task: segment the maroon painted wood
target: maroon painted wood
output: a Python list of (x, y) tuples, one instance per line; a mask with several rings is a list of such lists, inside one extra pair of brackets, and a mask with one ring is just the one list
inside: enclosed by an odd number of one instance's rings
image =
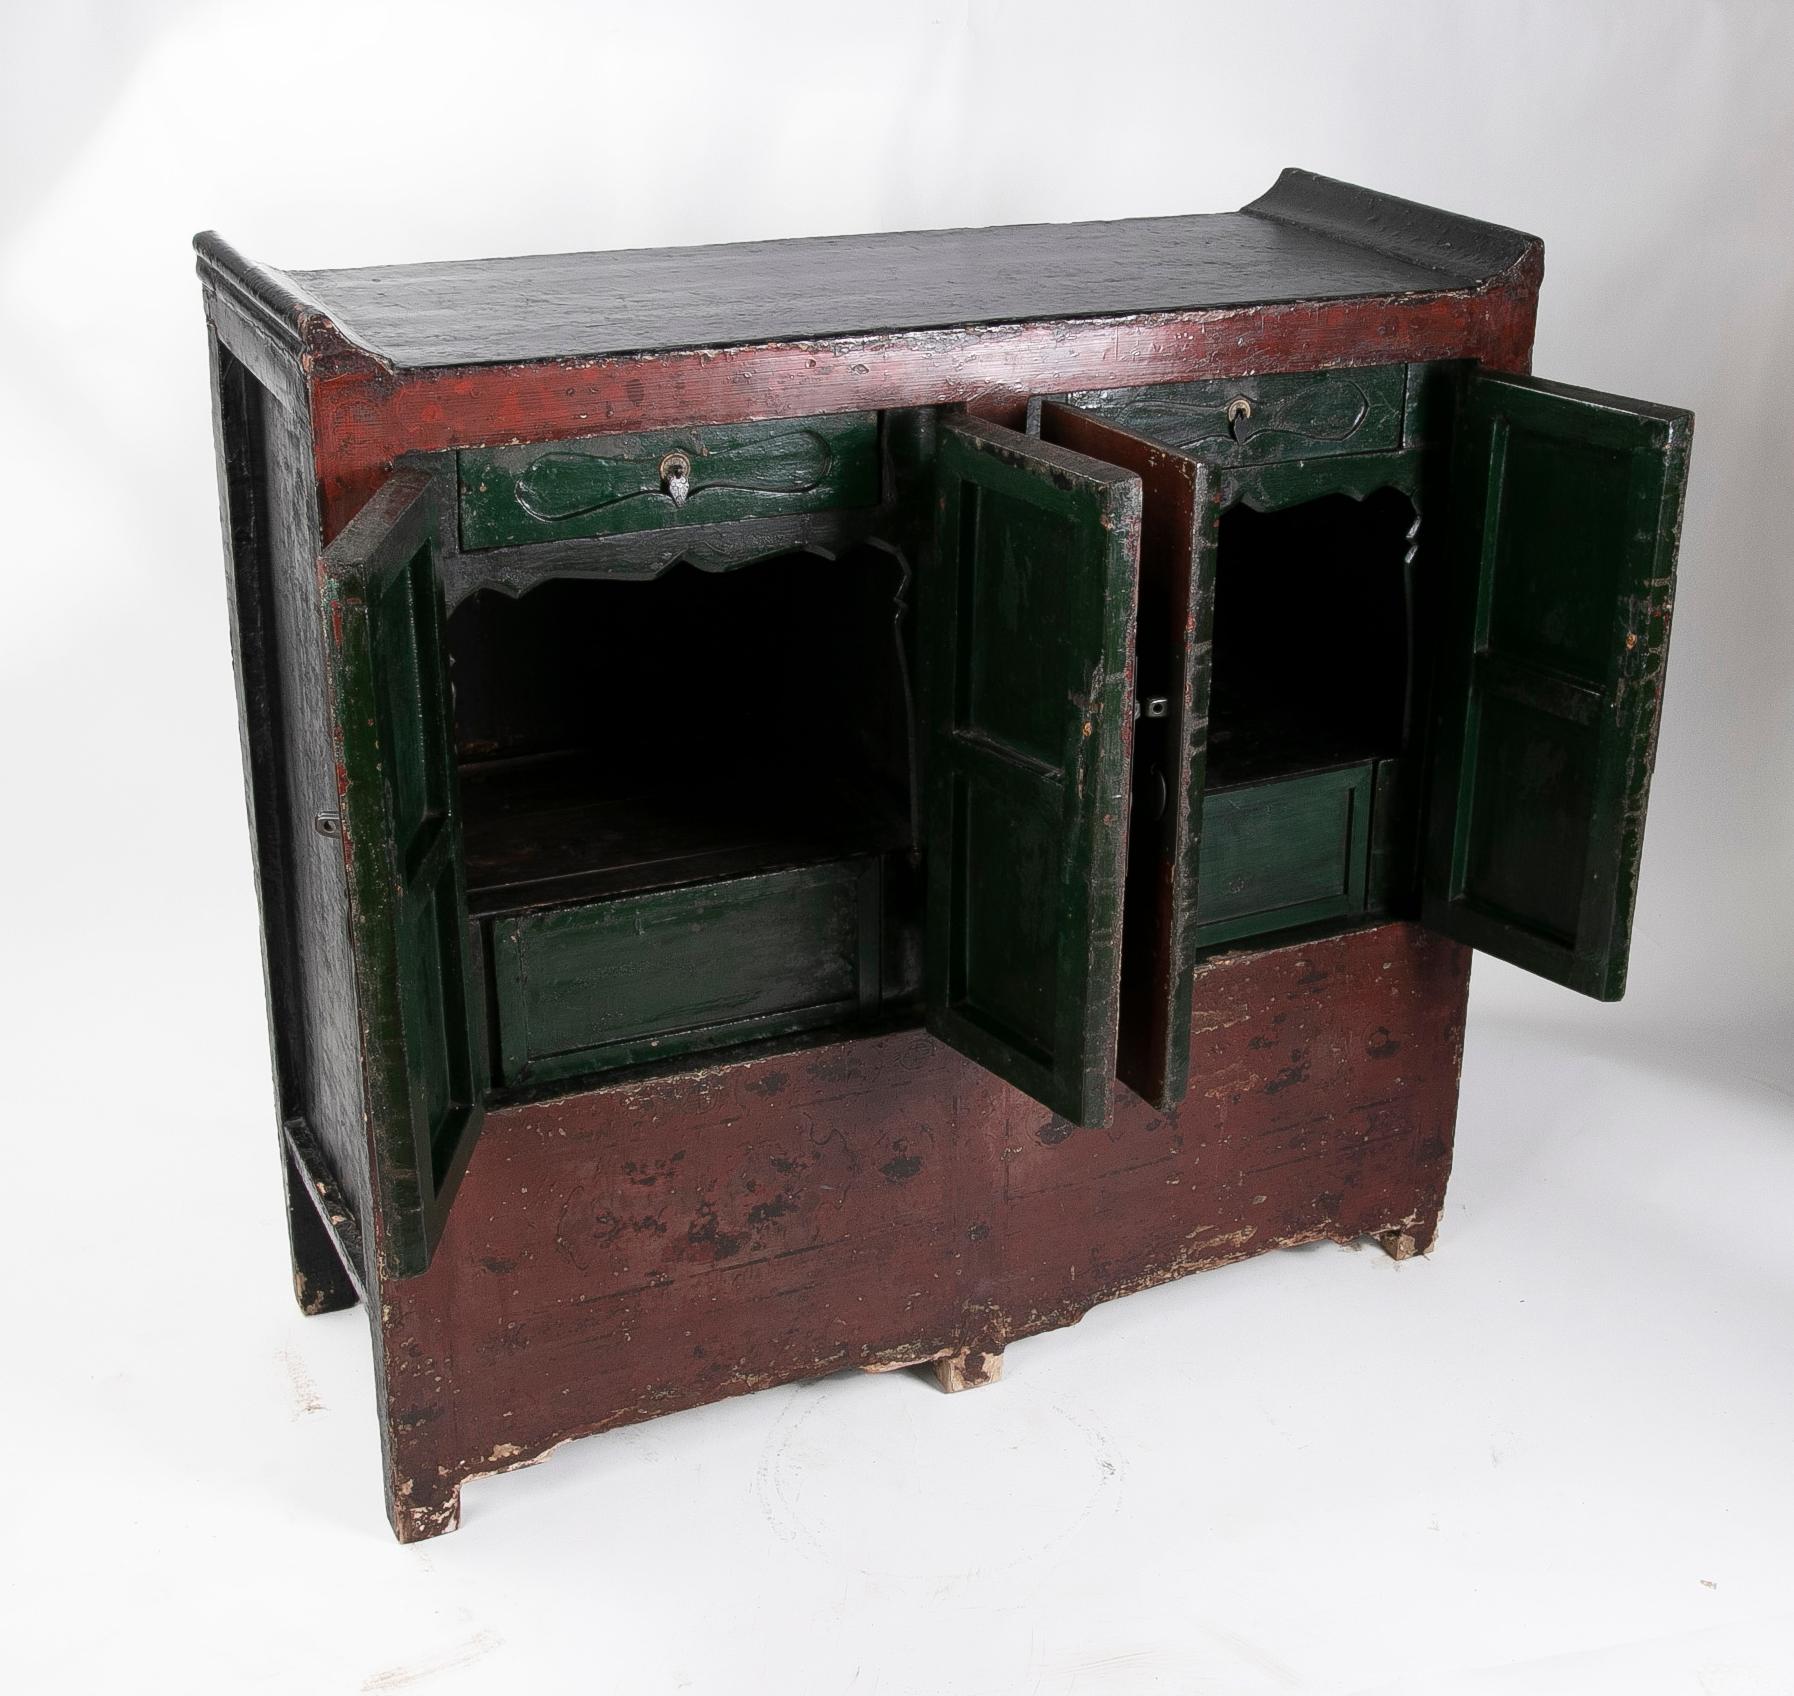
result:
[(1197, 972), (1192, 1038), (1199, 1087), (1164, 1115), (1124, 1092), (1106, 1132), (1077, 1131), (921, 1032), (813, 1048), (497, 1112), (488, 1121), (431, 1270), (384, 1291), (389, 1491), (402, 1538), (429, 1536), (454, 1525), (465, 1479), (529, 1463), (569, 1438), (829, 1371), (981, 1352), (1074, 1321), (1096, 1302), (1292, 1243), (1387, 1234), (1396, 1253), (1431, 1245), (1451, 1160), (1470, 954), (1403, 923), (1275, 952), (1226, 957)]
[[(1397, 1255), (1431, 1243), (1450, 1161), (1469, 957), (1462, 949), (1402, 923), (1201, 966), (1195, 983), (1190, 1095), (1165, 1114), (1122, 1091), (1108, 1129), (1077, 1132), (918, 1030), (700, 1067), (491, 1112), (428, 1272), (398, 1279), (385, 1269), (353, 996), (346, 993), (344, 898), (312, 819), (335, 792), (319, 643), (308, 628), (318, 556), (407, 453), (869, 408), (954, 406), (1017, 425), (1029, 398), (1090, 388), (1453, 357), (1519, 373), (1528, 368), (1543, 250), (1532, 237), (1289, 172), (1242, 213), (1050, 230), (851, 240), (819, 253), (803, 244), (430, 268), (291, 276), (250, 263), (213, 236), (197, 243), (219, 363), (220, 445), (254, 835), (295, 1263), (309, 1307), (365, 1300), (373, 1330), (390, 1515), (407, 1541), (449, 1528), (466, 1478), (529, 1463), (566, 1438), (839, 1368), (936, 1360), (951, 1386), (987, 1380), (1007, 1340), (1072, 1322), (1094, 1302), (1284, 1244), (1375, 1234)], [(649, 285), (695, 266), (703, 273), (688, 297)]]

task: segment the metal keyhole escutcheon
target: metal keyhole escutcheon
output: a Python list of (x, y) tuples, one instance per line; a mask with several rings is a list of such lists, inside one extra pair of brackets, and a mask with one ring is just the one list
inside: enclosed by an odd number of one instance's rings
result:
[(1237, 396), (1228, 402), (1225, 411), (1225, 419), (1230, 433), (1236, 441), (1240, 439), (1240, 424), (1252, 418), (1253, 408), (1251, 401), (1246, 396)]
[(663, 490), (677, 507), (684, 505), (690, 493), (692, 464), (689, 456), (684, 451), (674, 450), (663, 456), (658, 467)]

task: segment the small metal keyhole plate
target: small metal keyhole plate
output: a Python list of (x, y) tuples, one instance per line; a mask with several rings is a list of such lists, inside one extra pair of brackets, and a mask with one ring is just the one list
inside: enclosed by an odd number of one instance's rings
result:
[(1239, 436), (1239, 425), (1253, 417), (1253, 407), (1251, 402), (1246, 396), (1236, 396), (1227, 403), (1225, 410), (1225, 419), (1230, 432), (1237, 440)]
[(674, 450), (663, 456), (658, 469), (663, 490), (676, 506), (682, 506), (690, 495), (692, 463), (689, 456), (684, 451)]

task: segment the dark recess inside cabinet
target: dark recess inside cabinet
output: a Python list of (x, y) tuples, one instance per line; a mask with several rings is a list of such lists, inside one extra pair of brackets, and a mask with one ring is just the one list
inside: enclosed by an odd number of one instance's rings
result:
[(1210, 712), (1198, 908), (1199, 942), (1213, 944), (1399, 909), (1410, 903), (1405, 853), (1418, 827), (1413, 760), (1419, 682), (1415, 565), (1416, 509), (1406, 493), (1388, 486), (1359, 498), (1336, 491), (1264, 512), (1238, 501), (1221, 515), (1217, 553)]
[(799, 551), (714, 573), (681, 563), (652, 578), (555, 577), (516, 597), (485, 589), (454, 609), (448, 628), (470, 907), (486, 933), (499, 1081), (519, 1086), (873, 1015), (913, 997), (918, 974), (919, 875), (914, 866), (912, 739), (905, 623), (907, 569), (888, 552), (861, 546), (835, 561)]
[(1222, 514), (1218, 553), (1208, 775), (1212, 788), (1401, 751), (1408, 706), (1409, 632), (1403, 560), (1414, 509), (1399, 491), (1385, 488), (1361, 502), (1337, 493), (1265, 514), (1237, 504)]

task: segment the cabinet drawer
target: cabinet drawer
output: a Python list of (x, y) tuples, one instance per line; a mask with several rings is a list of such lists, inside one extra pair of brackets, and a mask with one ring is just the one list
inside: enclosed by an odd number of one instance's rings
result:
[(1059, 398), (1210, 463), (1228, 467), (1349, 453), (1391, 451), (1400, 446), (1407, 367), (1393, 365), (1345, 371), (1265, 375), (1142, 388), (1091, 390)]
[(548, 1081), (842, 1021), (876, 1009), (880, 994), (881, 862), (867, 857), (495, 919), (491, 939), (495, 975), (501, 1082), (507, 1086)]
[(458, 451), (460, 539), (467, 550), (571, 538), (599, 537), (742, 519), (876, 505), (881, 489), (877, 413), (859, 413)]
[(1197, 896), (1197, 942), (1203, 946), (1352, 915), (1365, 909), (1374, 761), (1212, 791), (1204, 796)]

